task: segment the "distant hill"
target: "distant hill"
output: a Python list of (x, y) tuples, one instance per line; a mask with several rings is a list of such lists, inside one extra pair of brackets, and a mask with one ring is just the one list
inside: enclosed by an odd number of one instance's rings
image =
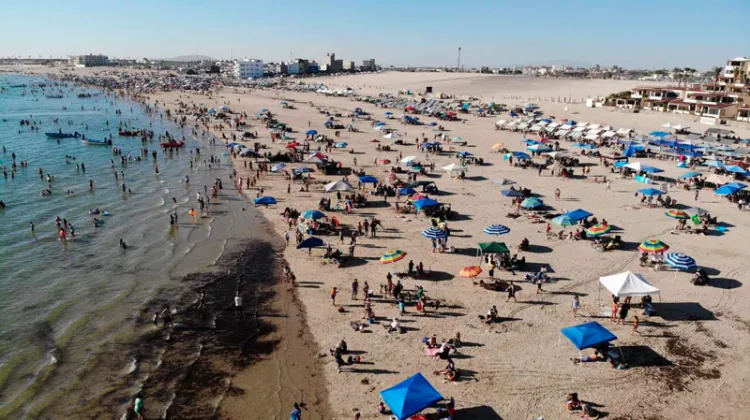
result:
[(183, 55), (181, 56), (173, 57), (166, 60), (171, 61), (179, 62), (202, 61), (218, 61), (213, 58), (203, 55)]

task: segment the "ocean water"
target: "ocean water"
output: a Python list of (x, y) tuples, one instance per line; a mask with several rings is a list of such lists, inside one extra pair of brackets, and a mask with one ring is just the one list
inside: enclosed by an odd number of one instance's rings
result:
[[(166, 154), (158, 145), (158, 136), (166, 131), (181, 138), (183, 131), (156, 112), (147, 113), (140, 104), (90, 89), (26, 76), (0, 75), (0, 147), (0, 166), (8, 175), (0, 178), (0, 199), (8, 206), (0, 212), (0, 418), (37, 417), (61, 400), (85, 414), (86, 400), (109, 390), (80, 385), (89, 382), (95, 387), (110, 383), (137, 388), (137, 381), (120, 378), (144, 374), (137, 358), (123, 355), (129, 352), (125, 344), (137, 334), (135, 326), (144, 320), (143, 305), (154, 300), (169, 302), (185, 292), (179, 288), (179, 276), (214, 263), (221, 255), (242, 217), (252, 218), (239, 203), (227, 203), (227, 208), (193, 220), (188, 214), (190, 207), (199, 208), (195, 196), (218, 177), (228, 184), (229, 166), (204, 163), (210, 154), (226, 160), (221, 147), (212, 148), (202, 140), (186, 135), (186, 148)], [(110, 147), (86, 145), (79, 139), (48, 140), (44, 132), (77, 131), (97, 140), (112, 135), (114, 146), (135, 157), (143, 146), (149, 149), (148, 157), (122, 165)], [(142, 144), (140, 137), (119, 137), (117, 128), (121, 122), (132, 128), (154, 130), (156, 139)], [(63, 218), (75, 227), (75, 235), (65, 243), (59, 241), (54, 218)], [(110, 215), (97, 217), (105, 223), (95, 229), (89, 210), (97, 207)], [(20, 124), (21, 119), (35, 121), (38, 132)], [(170, 226), (169, 215), (176, 211), (180, 220), (176, 226)], [(201, 159), (195, 160), (189, 152), (200, 147)], [(131, 194), (123, 193), (121, 170)], [(16, 153), (16, 171), (12, 176), (12, 153)], [(119, 249), (120, 238), (128, 244), (127, 250)], [(91, 98), (77, 98), (79, 93), (92, 93)], [(49, 196), (40, 195), (45, 187), (53, 192)], [(153, 150), (159, 151), (156, 162), (150, 157)], [(159, 347), (141, 351), (164, 352)], [(45, 177), (48, 173), (54, 178), (50, 185)], [(89, 191), (89, 179), (94, 182), (94, 191)], [(85, 163), (85, 173), (75, 165)], [(43, 418), (66, 418), (47, 414)], [(28, 161), (28, 167), (21, 167), (20, 161)], [(46, 88), (32, 87), (45, 82)], [(47, 97), (63, 95), (61, 99)]]

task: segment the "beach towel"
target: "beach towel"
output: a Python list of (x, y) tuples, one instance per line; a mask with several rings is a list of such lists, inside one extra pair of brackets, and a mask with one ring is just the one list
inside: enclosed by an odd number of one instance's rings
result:
[(425, 348), (425, 352), (426, 356), (431, 357), (437, 357), (440, 352), (440, 348)]

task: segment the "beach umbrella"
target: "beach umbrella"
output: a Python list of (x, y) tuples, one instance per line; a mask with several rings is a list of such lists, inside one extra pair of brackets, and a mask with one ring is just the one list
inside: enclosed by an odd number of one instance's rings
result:
[(241, 144), (234, 142), (232, 143), (230, 143), (226, 145), (226, 147), (230, 147), (234, 148), (232, 147), (242, 146)]
[(398, 139), (402, 136), (397, 133), (393, 132), (390, 133), (383, 136), (383, 138), (390, 140)]
[(472, 278), (478, 276), (482, 271), (481, 267), (477, 266), (466, 266), (459, 272), (459, 276), (461, 277), (468, 278)]
[(311, 237), (304, 240), (297, 245), (297, 249), (306, 249), (325, 246), (324, 245), (324, 241), (322, 239), (315, 237)]
[(386, 125), (386, 123), (384, 122), (377, 122), (375, 125), (375, 127), (381, 127)]
[(377, 183), (379, 182), (377, 178), (373, 176), (362, 176), (358, 178), (361, 183)]
[(314, 136), (318, 134), (317, 130), (311, 129), (306, 132), (306, 135), (310, 136)]
[(408, 164), (417, 159), (417, 157), (415, 156), (406, 156), (399, 161), (404, 164)]
[(515, 184), (515, 181), (510, 180), (506, 178), (499, 178), (494, 181), (494, 184), (500, 186), (510, 185)]
[(672, 209), (665, 212), (665, 215), (671, 218), (676, 219), (686, 219), (690, 218), (690, 217), (687, 212), (680, 210)]
[(379, 165), (384, 165), (391, 164), (391, 161), (387, 159), (379, 159), (375, 162)]
[(510, 232), (510, 228), (506, 226), (497, 224), (495, 225), (490, 225), (482, 231), (486, 234), (495, 235), (501, 235), (506, 234)]
[(401, 250), (396, 249), (394, 250), (390, 250), (379, 259), (382, 264), (388, 264), (396, 262), (401, 260), (406, 257), (407, 253)]
[(284, 163), (280, 163), (273, 165), (271, 168), (271, 172), (278, 172), (282, 170), (286, 167), (286, 164)]
[(665, 258), (665, 262), (672, 267), (677, 269), (686, 271), (693, 270), (697, 268), (696, 261), (691, 257), (682, 253), (668, 253)]
[(652, 238), (653, 239), (648, 239), (639, 245), (638, 249), (642, 252), (647, 253), (662, 253), (668, 250), (669, 246), (665, 243), (660, 240)]
[(529, 154), (522, 152), (512, 152), (505, 155), (505, 160), (507, 160), (511, 156), (516, 159), (527, 160), (531, 160), (531, 156)]
[(496, 151), (502, 149), (504, 147), (504, 143), (495, 143), (491, 148), (492, 151)]
[(306, 219), (315, 220), (326, 217), (324, 213), (318, 210), (308, 210), (301, 214), (302, 218)]
[(541, 199), (534, 197), (528, 197), (530, 198), (526, 198), (521, 204), (521, 207), (525, 209), (535, 209), (540, 207), (543, 206), (543, 202)]
[(519, 197), (523, 196), (523, 193), (520, 191), (509, 189), (505, 189), (507, 190), (501, 190), (501, 194), (504, 196), (509, 197)]
[(587, 236), (597, 237), (608, 233), (612, 230), (611, 225), (609, 225), (598, 224), (593, 226), (592, 226), (586, 230)]
[(263, 108), (258, 112), (262, 113), (266, 113), (270, 111), (269, 110), (265, 108)]
[(393, 115), (393, 112), (387, 111), (389, 112), (385, 112), (384, 115), (389, 116)]
[(665, 192), (654, 188), (646, 188), (648, 189), (644, 189), (638, 190), (638, 192), (645, 196), (649, 197), (652, 196), (656, 196), (660, 195), (665, 194)]
[(254, 204), (257, 205), (267, 205), (276, 204), (277, 202), (275, 198), (270, 196), (263, 196), (254, 199)]
[(557, 224), (564, 227), (571, 226), (575, 225), (576, 223), (577, 222), (568, 216), (563, 214), (554, 218), (552, 221)]
[(528, 146), (527, 149), (534, 152), (540, 152), (538, 153), (547, 152), (551, 152), (553, 149), (548, 146), (541, 144), (536, 144), (534, 145)]
[(411, 196), (417, 193), (417, 191), (412, 188), (402, 188), (398, 190), (399, 195)]
[(288, 102), (284, 101), (281, 101), (280, 104), (283, 105), (288, 105)]
[(422, 236), (432, 239), (440, 239), (448, 237), (448, 233), (444, 230), (432, 227), (430, 227), (422, 232)]
[(348, 145), (348, 143), (344, 142), (338, 142), (340, 143), (336, 143), (335, 146), (337, 148), (346, 148)]

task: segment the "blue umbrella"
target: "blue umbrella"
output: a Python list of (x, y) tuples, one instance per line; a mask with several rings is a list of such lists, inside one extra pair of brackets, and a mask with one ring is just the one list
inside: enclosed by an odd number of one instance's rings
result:
[(231, 147), (242, 146), (239, 143), (233, 142), (228, 144), (227, 143), (226, 147)]
[(524, 143), (528, 146), (537, 144), (541, 144), (541, 142), (536, 140), (530, 139), (525, 139), (521, 142)]
[(509, 114), (510, 117), (515, 117), (519, 116), (519, 114), (514, 112), (512, 112), (510, 113)]
[(316, 220), (325, 217), (324, 213), (318, 210), (309, 210), (302, 213), (302, 218)]
[(417, 191), (411, 188), (402, 188), (398, 190), (399, 195), (411, 196), (412, 195), (417, 193)]
[(384, 115), (389, 116), (393, 115), (393, 112), (387, 111), (389, 112), (385, 112)]
[(375, 124), (375, 127), (385, 126), (387, 124), (383, 122), (379, 122)]
[(684, 254), (680, 253), (668, 253), (665, 258), (665, 262), (669, 265), (679, 270), (683, 270), (687, 271), (695, 269), (697, 267), (696, 262), (693, 258)]
[(428, 126), (433, 127), (439, 125), (435, 122), (430, 122), (428, 125)]
[(501, 194), (504, 196), (509, 197), (518, 197), (523, 196), (523, 193), (520, 191), (508, 189), (506, 190), (501, 190)]
[(448, 233), (444, 230), (432, 227), (430, 227), (422, 232), (422, 236), (432, 239), (440, 239), (448, 237)]
[(527, 153), (521, 152), (512, 152), (505, 155), (506, 160), (511, 156), (517, 159), (524, 159), (529, 160), (532, 158)]
[(263, 113), (265, 113), (269, 111), (268, 109), (264, 108), (263, 108), (258, 112)]
[(457, 157), (458, 156), (463, 158), (473, 156), (473, 154), (469, 152), (462, 151), (462, 152), (457, 153)]
[(543, 144), (537, 144), (529, 146), (528, 145), (527, 149), (532, 151), (542, 153), (544, 152), (548, 152), (552, 151), (552, 148)]
[(306, 135), (311, 136), (317, 135), (318, 134), (317, 130), (311, 129), (306, 132)]
[(510, 228), (506, 226), (502, 225), (491, 225), (486, 228), (485, 228), (483, 232), (487, 234), (494, 235), (501, 235), (506, 234), (510, 232)]
[(535, 197), (531, 197), (526, 199), (521, 203), (521, 207), (525, 209), (534, 209), (543, 206), (543, 202), (542, 200)]
[(437, 201), (428, 198), (424, 199), (415, 201), (412, 203), (417, 209), (418, 210), (422, 210), (422, 208), (435, 206), (439, 204)]
[(665, 192), (654, 188), (646, 188), (648, 189), (644, 189), (638, 190), (638, 192), (647, 197), (656, 196), (660, 195), (665, 194)]
[(721, 162), (717, 160), (712, 160), (704, 163), (705, 166), (710, 167), (723, 168), (724, 166), (725, 165)]
[(311, 248), (320, 247), (324, 246), (324, 242), (322, 239), (315, 237), (311, 237), (304, 240), (297, 245), (297, 249), (306, 249)]
[(358, 178), (361, 183), (372, 183), (374, 184), (379, 182), (377, 178), (373, 176), (362, 176)]
[(385, 390), (381, 391), (380, 395), (383, 400), (388, 406), (395, 417), (399, 420), (404, 420), (435, 404), (443, 399), (442, 395), (419, 373), (394, 386)]
[(561, 330), (562, 334), (572, 342), (577, 349), (581, 350), (599, 345), (608, 342), (616, 340), (617, 338), (614, 334), (597, 322), (593, 321), (588, 323), (576, 326), (565, 328)]
[(345, 148), (349, 145), (345, 142), (340, 142), (335, 144), (336, 148)]
[(267, 205), (276, 204), (277, 202), (275, 198), (270, 196), (263, 196), (254, 199), (254, 204), (257, 205)]

